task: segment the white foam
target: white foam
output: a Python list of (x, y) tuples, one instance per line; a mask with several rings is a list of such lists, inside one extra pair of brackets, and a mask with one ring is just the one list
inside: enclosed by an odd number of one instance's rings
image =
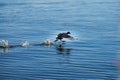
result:
[(52, 43), (53, 42), (49, 39), (48, 38), (45, 42), (44, 40), (44, 44), (47, 45), (51, 45)]
[(8, 40), (2, 40), (0, 41), (3, 47), (8, 47), (9, 45), (8, 44)]
[(29, 46), (29, 42), (28, 41), (24, 41), (26, 42), (22, 43), (23, 48), (24, 47), (28, 47)]

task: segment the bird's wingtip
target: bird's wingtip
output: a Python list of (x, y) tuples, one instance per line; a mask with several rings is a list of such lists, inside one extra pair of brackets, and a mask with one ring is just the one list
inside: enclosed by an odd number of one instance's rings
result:
[(75, 38), (74, 37), (70, 37), (67, 39), (71, 40), (75, 40)]

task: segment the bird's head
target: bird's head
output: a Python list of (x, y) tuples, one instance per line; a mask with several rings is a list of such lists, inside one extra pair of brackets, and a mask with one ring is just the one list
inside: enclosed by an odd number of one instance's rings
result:
[(67, 34), (70, 34), (70, 32), (67, 32)]

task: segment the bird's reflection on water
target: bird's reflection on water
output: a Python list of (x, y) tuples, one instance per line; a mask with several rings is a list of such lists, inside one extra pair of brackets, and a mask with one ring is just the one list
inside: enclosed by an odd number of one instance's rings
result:
[(2, 48), (1, 54), (2, 53), (8, 53), (8, 48)]
[(12, 48), (21, 47), (21, 45), (11, 45), (7, 47), (1, 46), (0, 47), (2, 53), (8, 53), (9, 48)]
[(61, 44), (56, 46), (55, 46), (58, 54), (68, 54), (69, 55), (72, 49), (70, 48), (66, 48), (62, 45)]

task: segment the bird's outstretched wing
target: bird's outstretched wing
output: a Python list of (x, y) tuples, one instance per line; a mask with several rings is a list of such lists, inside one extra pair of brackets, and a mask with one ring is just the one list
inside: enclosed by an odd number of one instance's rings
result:
[(75, 40), (75, 38), (69, 35), (62, 35), (62, 37), (70, 40)]
[(76, 40), (75, 39), (74, 37), (70, 37), (66, 39), (72, 40)]
[(63, 38), (70, 38), (71, 36), (67, 34), (63, 34), (62, 37)]

